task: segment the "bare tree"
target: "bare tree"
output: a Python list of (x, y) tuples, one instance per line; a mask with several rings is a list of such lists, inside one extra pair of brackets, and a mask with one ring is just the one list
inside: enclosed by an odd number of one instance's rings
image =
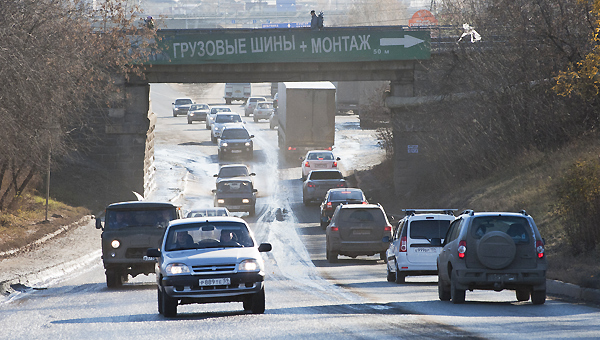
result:
[[(60, 155), (70, 148), (68, 132), (86, 125), (86, 114), (90, 108), (108, 105), (107, 95), (113, 88), (112, 80), (115, 74), (126, 75), (135, 71), (133, 60), (143, 60), (144, 41), (149, 41), (155, 31), (140, 27), (140, 19), (135, 16), (137, 8), (124, 6), (121, 2), (111, 0), (103, 1), (96, 10), (90, 6), (88, 1), (78, 0), (4, 0), (0, 13), (0, 96), (0, 146), (3, 151), (0, 158), (0, 210), (10, 203), (5, 199), (19, 196), (27, 187), (38, 171), (46, 168), (49, 152)], [(138, 48), (132, 48), (137, 41)]]

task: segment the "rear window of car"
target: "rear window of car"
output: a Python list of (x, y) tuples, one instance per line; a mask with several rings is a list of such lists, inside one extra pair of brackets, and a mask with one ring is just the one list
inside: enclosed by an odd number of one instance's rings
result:
[(331, 191), (329, 197), (330, 201), (343, 200), (358, 200), (362, 201), (363, 200), (363, 196), (362, 192), (358, 191)]
[(195, 104), (197, 105), (192, 105), (190, 109), (193, 110), (199, 110), (208, 109), (208, 106), (203, 104)]
[(247, 130), (243, 129), (225, 129), (222, 134), (221, 139), (248, 139), (251, 137), (250, 136)]
[(313, 171), (310, 175), (310, 179), (315, 180), (339, 179), (343, 179), (341, 172), (337, 171), (316, 171), (318, 172)]
[(265, 102), (267, 103), (258, 103), (258, 108), (265, 109), (269, 109), (273, 108), (273, 103), (269, 102)]
[(313, 153), (309, 153), (308, 157), (306, 158), (309, 160), (333, 160), (334, 158), (332, 154), (331, 153), (323, 152), (317, 152)]
[(518, 244), (529, 243), (531, 236), (532, 230), (526, 218), (515, 216), (483, 216), (474, 218), (472, 224), (470, 232), (474, 238), (479, 239), (490, 232), (497, 231), (503, 232), (507, 234)]
[(416, 220), (410, 222), (409, 227), (410, 230), (409, 234), (410, 238), (415, 239), (426, 239), (430, 240), (433, 238), (438, 238), (443, 239), (445, 236), (450, 225), (450, 220)]
[(238, 122), (242, 122), (242, 120), (240, 116), (236, 114), (230, 114), (232, 115), (226, 114), (218, 114), (215, 120), (216, 123), (227, 123)]
[(244, 176), (248, 176), (248, 171), (246, 167), (240, 167), (225, 167), (220, 169), (218, 177), (229, 177)]
[(211, 111), (211, 113), (226, 112), (231, 112), (231, 109), (229, 108), (212, 108)]
[(385, 222), (385, 217), (383, 213), (380, 209), (372, 208), (366, 208), (358, 209), (352, 208), (354, 209), (342, 209), (340, 212), (339, 221), (343, 222), (354, 223), (374, 222), (383, 223)]

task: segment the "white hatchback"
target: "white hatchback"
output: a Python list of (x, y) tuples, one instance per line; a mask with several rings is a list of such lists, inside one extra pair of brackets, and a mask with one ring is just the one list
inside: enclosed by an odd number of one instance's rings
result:
[(305, 180), (308, 174), (311, 170), (338, 169), (338, 162), (340, 158), (334, 156), (332, 151), (326, 150), (312, 150), (307, 152), (305, 156), (301, 158), (302, 162), (301, 166), (302, 168), (302, 180)]
[(451, 222), (455, 220), (454, 209), (404, 209), (406, 215), (393, 229), (389, 247), (386, 252), (387, 260), (387, 278), (388, 282), (405, 283), (405, 276), (430, 275), (437, 275), (437, 269), (436, 260), (442, 248), (442, 243)]

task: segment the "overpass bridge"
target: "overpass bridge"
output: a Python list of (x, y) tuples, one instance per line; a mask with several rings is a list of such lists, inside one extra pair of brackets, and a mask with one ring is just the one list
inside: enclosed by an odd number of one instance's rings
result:
[(408, 192), (425, 151), (418, 149), (417, 131), (401, 126), (415, 126), (410, 121), (416, 119), (410, 115), (402, 100), (414, 97), (415, 61), (431, 59), (431, 31), (400, 26), (385, 26), (380, 27), (329, 27), (321, 31), (314, 31), (308, 28), (284, 29), (200, 29), (158, 30), (159, 48), (151, 53), (149, 60), (143, 64), (144, 77), (134, 77), (122, 82), (121, 106), (108, 110), (109, 121), (104, 128), (108, 142), (103, 144), (96, 151), (97, 156), (112, 169), (112, 178), (118, 178), (123, 181), (114, 187), (120, 187), (120, 192), (115, 192), (115, 200), (122, 200), (131, 197), (131, 191), (146, 192), (153, 180), (153, 135), (155, 120), (149, 101), (150, 83), (213, 83), (238, 82), (329, 81), (368, 81), (381, 80), (390, 81), (391, 94), (387, 101), (393, 113), (393, 119), (403, 124), (394, 124), (394, 139), (396, 154), (396, 191)]

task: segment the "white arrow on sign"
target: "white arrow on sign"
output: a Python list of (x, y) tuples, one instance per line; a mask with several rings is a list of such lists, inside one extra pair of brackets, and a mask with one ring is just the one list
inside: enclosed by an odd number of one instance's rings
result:
[(425, 41), (409, 35), (406, 35), (402, 38), (380, 38), (380, 46), (403, 46), (407, 48), (421, 43)]

